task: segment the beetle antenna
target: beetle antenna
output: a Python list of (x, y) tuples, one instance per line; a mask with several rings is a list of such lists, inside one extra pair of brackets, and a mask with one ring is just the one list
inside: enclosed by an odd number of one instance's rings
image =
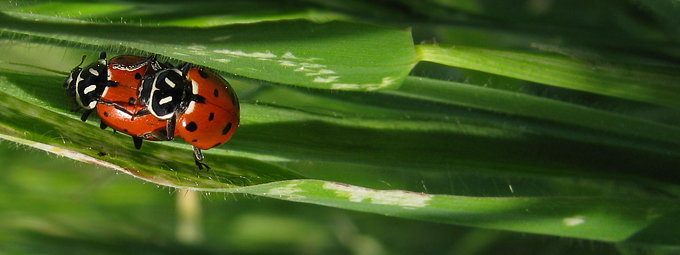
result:
[(86, 58), (86, 55), (83, 55), (81, 59), (81, 62), (75, 67), (77, 68), (81, 66), (84, 62)]

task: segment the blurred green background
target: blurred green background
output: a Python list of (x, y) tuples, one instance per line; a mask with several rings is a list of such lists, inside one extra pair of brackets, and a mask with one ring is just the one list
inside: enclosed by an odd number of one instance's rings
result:
[[(238, 159), (238, 164), (266, 168), (254, 174), (253, 183), (292, 179), (277, 172), (268, 177), (266, 167), (296, 171), (314, 178), (384, 189), (401, 189), (432, 194), (489, 197), (545, 197), (550, 207), (550, 199), (590, 197), (660, 203), (668, 200), (668, 208), (678, 208), (678, 141), (644, 130), (676, 130), (680, 124), (680, 111), (671, 106), (610, 96), (606, 91), (584, 92), (450, 65), (419, 62), (411, 72), (404, 87), (386, 92), (356, 92), (319, 90), (278, 80), (260, 81), (239, 76), (243, 70), (225, 70), (246, 107), (244, 124), (226, 148), (211, 151), (207, 158), (218, 166)], [(659, 240), (636, 240), (642, 243), (611, 243), (450, 225), (434, 216), (423, 221), (397, 218), (384, 213), (365, 213), (244, 194), (195, 192), (161, 186), (108, 169), (68, 159), (4, 140), (0, 142), (0, 254), (420, 254), (677, 254), (676, 229), (651, 229), (659, 232)], [(680, 23), (677, 1), (610, 0), (596, 1), (539, 0), (509, 1), (480, 0), (382, 1), (299, 1), (98, 2), (94, 5), (77, 1), (9, 1), (0, 5), (1, 11), (29, 20), (34, 17), (68, 23), (77, 20), (106, 24), (172, 25), (208, 27), (267, 20), (306, 19), (316, 21), (341, 20), (411, 30), (415, 44), (467, 46), (507, 51), (550, 53), (619, 72), (638, 64), (650, 68), (635, 76), (652, 84), (666, 69), (671, 71), (659, 84), (677, 91)], [(5, 32), (0, 34), (0, 64), (3, 80), (22, 85), (50, 82), (24, 88), (23, 100), (31, 102), (31, 95), (50, 103), (39, 107), (59, 113), (68, 111), (68, 100), (43, 88), (62, 85), (54, 73), (70, 69), (79, 56), (103, 50), (124, 51), (114, 45), (103, 47)], [(466, 85), (544, 99), (616, 116), (662, 129), (646, 129), (604, 122), (603, 127), (616, 126), (628, 133), (612, 135), (607, 129), (545, 119), (494, 109), (482, 89), (478, 105), (471, 106), (442, 95), (420, 95), (420, 89), (429, 84), (418, 77), (440, 80), (445, 88)], [(131, 140), (118, 136), (114, 142), (97, 140), (79, 153), (108, 152), (107, 160), (132, 159), (146, 171), (171, 180), (167, 169), (156, 172), (143, 167), (168, 168), (188, 180), (204, 178), (199, 188), (212, 188), (212, 173), (181, 171), (181, 163), (150, 167), (138, 162), (155, 157), (154, 153), (188, 148), (179, 142), (164, 146), (147, 143), (142, 151), (120, 149), (119, 141), (131, 148)], [(51, 144), (79, 147), (45, 131), (34, 136), (49, 137)], [(84, 135), (84, 139), (107, 135), (90, 123), (75, 127), (97, 133)], [(286, 117), (309, 117), (314, 125), (288, 125)], [(662, 215), (670, 227), (680, 225), (677, 211)], [(334, 142), (338, 130), (358, 140)], [(458, 158), (450, 159), (441, 149), (455, 148)], [(431, 154), (419, 139), (435, 142)], [(556, 108), (550, 109), (557, 118), (569, 118)], [(425, 128), (393, 128), (404, 123)], [(636, 212), (636, 202), (629, 202), (627, 212)], [(517, 96), (517, 105), (528, 104), (523, 97)], [(0, 120), (5, 132), (14, 127)], [(419, 153), (422, 158), (409, 158), (410, 153)], [(347, 150), (353, 146), (370, 151)], [(525, 60), (539, 62), (528, 55)], [(598, 205), (583, 205), (588, 210)]]

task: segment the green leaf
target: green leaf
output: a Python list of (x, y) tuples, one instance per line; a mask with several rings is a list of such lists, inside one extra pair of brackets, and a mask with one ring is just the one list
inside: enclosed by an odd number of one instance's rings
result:
[[(680, 127), (604, 111), (536, 96), (460, 83), (448, 82), (424, 78), (409, 77), (404, 85), (398, 90), (388, 91), (384, 93), (469, 107), (497, 112), (546, 120), (597, 130), (635, 137), (640, 137), (655, 140), (659, 142), (670, 142), (674, 144), (680, 144)], [(664, 150), (659, 148), (652, 148), (639, 143), (625, 145), (615, 139), (606, 141), (602, 140), (596, 141), (593, 137), (581, 136), (581, 138), (591, 142), (614, 144), (621, 146), (628, 146), (640, 149), (645, 148), (653, 150)], [(665, 150), (675, 154), (675, 150)], [(580, 136), (574, 136), (577, 140)], [(566, 133), (561, 136), (568, 136)]]
[(561, 52), (566, 55), (542, 52), (526, 52), (486, 49), (438, 44), (440, 45), (418, 45), (418, 50), (422, 57), (423, 61), (427, 61), (487, 72), (559, 87), (577, 90), (676, 108), (680, 108), (680, 85), (679, 68), (674, 66), (657, 66), (609, 62), (598, 57), (583, 53), (575, 53)]
[[(89, 10), (78, 3), (63, 7), (55, 17), (50, 6), (7, 10), (0, 14), (0, 32), (10, 50), (0, 56), (0, 138), (86, 162), (111, 168), (160, 185), (209, 192), (236, 192), (434, 222), (604, 241), (677, 246), (680, 149), (677, 122), (677, 71), (670, 65), (660, 68), (647, 64), (627, 64), (559, 51), (566, 56), (543, 52), (527, 52), (457, 46), (446, 50), (430, 45), (414, 46), (410, 31), (342, 21), (321, 23), (299, 20), (280, 20), (282, 16), (305, 13), (295, 8), (251, 19), (271, 21), (243, 24), (244, 15), (235, 19), (217, 15), (225, 5), (218, 5), (212, 14), (197, 7), (181, 12), (183, 4), (174, 3), (162, 8), (138, 9), (139, 4), (119, 4), (102, 4)], [(128, 135), (99, 130), (95, 121), (81, 122), (76, 113), (68, 112), (69, 99), (60, 87), (65, 74), (44, 73), (52, 68), (65, 73), (78, 62), (82, 52), (75, 48), (86, 48), (89, 56), (100, 50), (114, 51), (111, 55), (156, 53), (164, 57), (195, 63), (232, 74), (229, 79), (242, 101), (242, 123), (229, 143), (205, 152), (211, 171), (196, 171), (190, 146), (182, 142), (146, 142), (141, 150), (135, 150)], [(556, 86), (603, 95), (632, 112), (613, 112), (516, 92), (406, 75), (419, 59)], [(111, 24), (110, 17), (120, 17), (123, 23), (134, 17), (145, 17), (160, 24), (196, 25), (201, 27), (158, 26), (145, 23)], [(81, 15), (67, 13), (71, 7), (85, 12)], [(443, 72), (433, 76), (448, 77), (453, 73)], [(635, 104), (627, 100), (652, 103)]]
[(680, 225), (675, 219), (680, 209), (680, 204), (677, 200), (588, 198), (508, 198), (431, 195), (394, 190), (374, 190), (337, 183), (318, 181), (287, 181), (247, 187), (235, 191), (302, 202), (333, 206), (360, 211), (379, 213), (393, 216), (478, 227), (508, 230), (616, 242), (635, 242), (676, 245), (678, 240), (670, 237), (680, 235)]
[[(20, 13), (0, 14), (0, 31), (11, 34), (27, 35), (33, 38), (46, 38), (90, 46), (115, 47), (119, 50), (139, 50), (158, 54), (179, 60), (206, 66), (236, 75), (259, 80), (316, 88), (348, 90), (373, 90), (397, 87), (418, 61), (409, 31), (371, 25), (341, 22), (316, 23), (304, 20), (286, 20), (202, 28), (196, 27), (170, 27), (99, 24), (81, 22), (74, 24), (73, 20), (54, 18), (50, 16)], [(78, 61), (74, 60), (73, 64), (68, 66), (74, 66)]]
[[(509, 230), (611, 241), (623, 241), (656, 222), (645, 212), (654, 211), (663, 216), (673, 214), (675, 202), (646, 195), (644, 189), (650, 186), (675, 194), (673, 186), (661, 185), (651, 180), (660, 179), (675, 182), (680, 178), (671, 170), (677, 165), (677, 151), (670, 148), (641, 153), (633, 146), (621, 147), (617, 140), (586, 130), (558, 131), (543, 123), (524, 120), (521, 128), (508, 124), (517, 120), (482, 112), (475, 113), (455, 105), (530, 116), (541, 119), (544, 115), (529, 115), (530, 109), (516, 108), (505, 111), (498, 104), (510, 98), (519, 98), (529, 106), (548, 109), (559, 117), (569, 106), (520, 94), (421, 79), (409, 79), (400, 90), (382, 93), (338, 92), (289, 88), (263, 87), (261, 92), (243, 95), (243, 122), (233, 139), (222, 147), (206, 151), (206, 162), (213, 167), (211, 171), (197, 171), (193, 165), (190, 146), (177, 142), (145, 143), (141, 150), (134, 150), (128, 136), (99, 130), (94, 121), (81, 122), (77, 115), (66, 111), (69, 100), (59, 85), (63, 77), (34, 75), (4, 72), (1, 79), (0, 108), (2, 138), (83, 161), (118, 170), (157, 184), (204, 191), (241, 192), (423, 220)], [(625, 185), (636, 199), (619, 201), (608, 199), (612, 194), (608, 185)], [(639, 187), (611, 179), (610, 170), (640, 176), (637, 180)], [(404, 206), (396, 197), (427, 198), (426, 206)], [(616, 212), (625, 206), (642, 208), (630, 214), (621, 214), (614, 220), (601, 216)], [(583, 159), (594, 151), (596, 157), (607, 156), (608, 167), (595, 161), (572, 161), (574, 157)], [(657, 168), (643, 173), (636, 172), (637, 164), (655, 160)], [(589, 109), (576, 107), (568, 111), (580, 111), (582, 116), (608, 116)], [(526, 215), (515, 210), (499, 211), (493, 208), (526, 208), (531, 203), (531, 214)], [(580, 182), (564, 182), (575, 170), (582, 177)], [(581, 138), (586, 135), (598, 137), (605, 145)], [(596, 230), (616, 226), (620, 231), (605, 233)], [(496, 181), (507, 183), (508, 188), (499, 191)], [(570, 227), (583, 221), (588, 223), (584, 229)], [(490, 100), (466, 99), (465, 93)], [(643, 142), (663, 149), (663, 142)], [(477, 187), (463, 189), (470, 183), (479, 183)], [(466, 194), (472, 197), (450, 196), (446, 194)], [(430, 194), (411, 193), (401, 190), (426, 192)], [(670, 205), (659, 211), (661, 202)], [(473, 207), (480, 212), (471, 217)], [(565, 148), (570, 148), (570, 153), (560, 153)], [(636, 122), (619, 116), (622, 121)], [(602, 126), (586, 126), (598, 130)], [(521, 218), (523, 223), (511, 223)], [(338, 182), (361, 186), (347, 186)], [(534, 200), (532, 196), (545, 197)]]

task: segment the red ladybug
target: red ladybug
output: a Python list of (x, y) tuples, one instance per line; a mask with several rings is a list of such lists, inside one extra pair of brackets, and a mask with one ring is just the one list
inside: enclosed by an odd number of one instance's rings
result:
[(101, 120), (100, 128), (104, 129), (108, 126), (116, 130), (129, 135), (133, 138), (134, 145), (137, 149), (141, 148), (142, 140), (167, 140), (167, 120), (160, 120), (152, 115), (146, 110), (146, 106), (141, 104), (137, 98), (137, 92), (142, 80), (144, 76), (152, 75), (163, 67), (155, 59), (155, 55), (147, 58), (129, 55), (122, 55), (111, 58), (107, 67), (108, 73), (108, 80), (114, 84), (110, 85), (104, 89), (97, 107), (97, 112)]
[(176, 135), (182, 138), (194, 148), (195, 163), (201, 170), (203, 166), (210, 168), (201, 162), (203, 160), (202, 149), (209, 149), (221, 145), (231, 138), (239, 123), (239, 104), (237, 96), (229, 84), (223, 78), (206, 68), (185, 64), (176, 68), (169, 68), (159, 71), (153, 76), (144, 77), (138, 95), (139, 102), (147, 106), (150, 114), (161, 120), (168, 120), (168, 139), (172, 139)]

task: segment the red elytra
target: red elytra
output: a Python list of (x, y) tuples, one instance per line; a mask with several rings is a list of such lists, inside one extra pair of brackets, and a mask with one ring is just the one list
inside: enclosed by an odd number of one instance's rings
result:
[(107, 67), (108, 71), (108, 80), (116, 84), (113, 86), (107, 87), (98, 103), (97, 112), (102, 122), (102, 130), (108, 126), (116, 130), (132, 136), (137, 149), (141, 148), (141, 143), (142, 139), (151, 140), (167, 140), (167, 120), (160, 120), (150, 114), (144, 112), (146, 106), (140, 104), (137, 98), (137, 91), (141, 83), (142, 78), (147, 75), (153, 75), (160, 66), (154, 59), (128, 55), (122, 55), (111, 58)]
[(218, 75), (206, 68), (195, 66), (186, 71), (186, 79), (191, 83), (192, 94), (200, 96), (206, 100), (202, 102), (191, 101), (183, 112), (177, 114), (175, 129), (175, 135), (180, 137), (188, 143), (199, 149), (209, 149), (220, 145), (229, 140), (235, 131), (239, 123), (239, 112), (240, 108), (238, 99), (233, 89), (228, 82)]

